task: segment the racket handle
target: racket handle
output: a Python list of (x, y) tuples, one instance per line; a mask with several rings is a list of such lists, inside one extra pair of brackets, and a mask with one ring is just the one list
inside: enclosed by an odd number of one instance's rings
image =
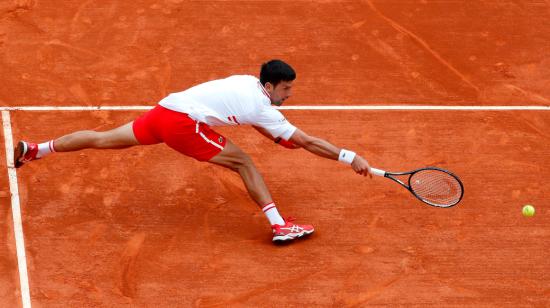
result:
[(384, 170), (382, 170), (374, 168), (372, 168), (371, 166), (370, 171), (373, 175), (384, 177), (386, 173)]

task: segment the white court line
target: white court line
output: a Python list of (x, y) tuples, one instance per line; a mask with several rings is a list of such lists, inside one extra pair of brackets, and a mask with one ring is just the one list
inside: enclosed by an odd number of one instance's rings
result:
[(286, 110), (432, 110), (455, 111), (500, 111), (523, 110), (543, 110), (550, 111), (550, 106), (448, 106), (426, 105), (370, 105), (348, 106), (342, 106), (334, 105), (332, 106), (285, 106), (279, 107), (279, 109)]
[(28, 277), (25, 248), (22, 224), (18, 186), (16, 170), (14, 166), (13, 155), (13, 141), (10, 116), (9, 111), (2, 110), (2, 116), (3, 128), (5, 141), (5, 145), (7, 165), (10, 190), (11, 194), (11, 200), (13, 221), (17, 255), (19, 273), (23, 308), (31, 308), (31, 304), (30, 297)]
[[(284, 110), (398, 110), (414, 110), (469, 111), (550, 111), (550, 106), (521, 105), (511, 106), (472, 106), (460, 105), (448, 106), (426, 105), (353, 105), (349, 106), (341, 105), (326, 105), (324, 106), (306, 105), (285, 106), (277, 107), (277, 109)], [(18, 107), (0, 107), (0, 111), (86, 111), (109, 110), (117, 111), (118, 110), (150, 110), (155, 106), (20, 106)]]
[(0, 110), (4, 111), (86, 111), (109, 110), (149, 110), (153, 108), (153, 106), (22, 106), (20, 107), (0, 107)]

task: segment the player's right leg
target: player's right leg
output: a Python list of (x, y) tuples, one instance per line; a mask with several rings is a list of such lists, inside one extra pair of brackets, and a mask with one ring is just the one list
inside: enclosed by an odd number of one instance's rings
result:
[(291, 219), (283, 219), (278, 212), (265, 183), (261, 175), (256, 168), (251, 158), (238, 147), (204, 123), (198, 122), (192, 119), (188, 115), (163, 108), (158, 106), (157, 111), (161, 120), (158, 124), (157, 135), (166, 145), (183, 154), (203, 162), (208, 162), (228, 168), (238, 173), (241, 177), (251, 197), (263, 211), (272, 225), (273, 233), (273, 242), (290, 240), (313, 233), (313, 226), (293, 224)]
[(261, 207), (272, 202), (273, 200), (263, 178), (255, 166), (251, 158), (238, 147), (229, 140), (227, 140), (223, 150), (218, 154), (209, 160), (209, 162), (228, 168), (238, 173), (241, 177), (247, 189), (249, 194), (256, 203)]
[(292, 240), (313, 233), (315, 229), (310, 225), (301, 225), (293, 223), (293, 218), (283, 219), (279, 214), (266, 185), (261, 175), (255, 166), (251, 158), (238, 147), (229, 140), (226, 140), (225, 146), (221, 152), (209, 160), (209, 162), (228, 168), (238, 173), (241, 177), (251, 197), (262, 209), (272, 224), (273, 238), (273, 242), (280, 242)]

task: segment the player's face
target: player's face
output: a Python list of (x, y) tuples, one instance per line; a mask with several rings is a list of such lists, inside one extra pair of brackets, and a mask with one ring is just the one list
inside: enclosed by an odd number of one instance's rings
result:
[(270, 82), (266, 83), (266, 89), (270, 95), (271, 103), (274, 105), (278, 106), (282, 105), (282, 103), (292, 95), (292, 81), (280, 81), (274, 88)]

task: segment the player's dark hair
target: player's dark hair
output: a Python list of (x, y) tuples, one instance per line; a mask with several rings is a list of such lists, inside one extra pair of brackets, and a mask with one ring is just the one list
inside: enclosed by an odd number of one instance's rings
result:
[(274, 59), (262, 64), (260, 74), (260, 80), (261, 84), (265, 86), (266, 83), (269, 82), (274, 86), (275, 86), (282, 81), (292, 81), (296, 79), (296, 74), (293, 68), (288, 64), (280, 60)]

